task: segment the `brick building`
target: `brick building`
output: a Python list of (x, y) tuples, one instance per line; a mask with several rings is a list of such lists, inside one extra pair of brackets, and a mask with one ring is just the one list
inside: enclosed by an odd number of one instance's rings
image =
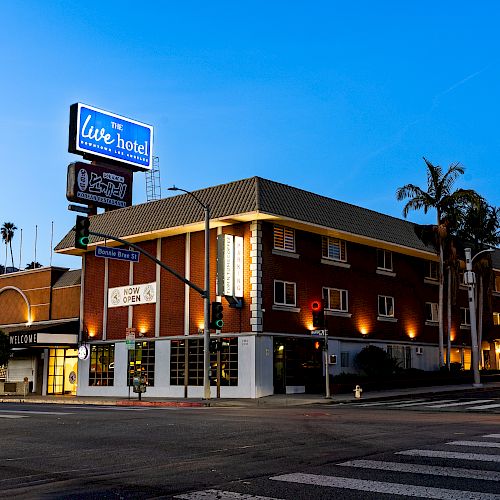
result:
[[(197, 198), (210, 206), (211, 300), (222, 300), (224, 307), (224, 328), (212, 336), (221, 340), (218, 350), (211, 355), (212, 396), (256, 398), (278, 392), (320, 391), (324, 384), (323, 338), (313, 334), (311, 303), (325, 300), (325, 314), (331, 375), (353, 371), (354, 355), (369, 343), (387, 349), (403, 366), (429, 370), (438, 368), (438, 332), (437, 313), (438, 289), (437, 258), (434, 251), (419, 241), (412, 223), (265, 179), (256, 177), (195, 191)], [(87, 253), (75, 249), (72, 231), (55, 247), (57, 252), (83, 256), (81, 342), (89, 342), (90, 356), (80, 362), (78, 395), (126, 395), (134, 373), (139, 370), (148, 375), (148, 396), (203, 396), (203, 300), (198, 293), (142, 255), (138, 264), (95, 257), (95, 244), (112, 246), (116, 243), (92, 237)], [(137, 244), (203, 289), (204, 263), (203, 209), (191, 196), (184, 194), (91, 217), (91, 231), (117, 236)], [(470, 367), (470, 328), (465, 287), (461, 287), (452, 321), (451, 361)], [(485, 314), (482, 353), (488, 366), (497, 368), (500, 333), (500, 294), (493, 293), (493, 309)], [(228, 307), (239, 299), (221, 291), (228, 279), (235, 285), (237, 266), (243, 308)], [(127, 349), (126, 333), (135, 329), (135, 349)], [(123, 293), (131, 299), (135, 289), (140, 298), (121, 303)], [(494, 267), (500, 271), (500, 253), (493, 254)], [(242, 243), (242, 253), (237, 257), (236, 245)]]
[(0, 394), (24, 394), (26, 380), (26, 390), (40, 394), (76, 394), (78, 376), (77, 356), (80, 302), (80, 270), (72, 270), (56, 267), (43, 267), (36, 269), (15, 272), (0, 275), (0, 330), (8, 334), (12, 351), (12, 356), (7, 366), (0, 371)]

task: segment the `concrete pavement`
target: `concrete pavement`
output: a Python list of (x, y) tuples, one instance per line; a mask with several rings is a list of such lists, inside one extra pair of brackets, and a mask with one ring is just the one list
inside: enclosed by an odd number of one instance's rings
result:
[[(0, 402), (38, 404), (102, 405), (107, 406), (143, 406), (166, 407), (257, 407), (270, 408), (324, 405), (342, 402), (355, 402), (354, 394), (334, 394), (329, 400), (322, 395), (300, 394), (292, 394), (286, 395), (278, 394), (255, 399), (218, 399), (214, 398), (209, 401), (192, 398), (149, 398), (143, 395), (141, 403), (136, 397), (128, 399), (113, 397), (52, 396), (42, 396), (33, 394), (26, 397), (18, 396), (0, 396)], [(467, 390), (480, 392), (484, 390), (500, 389), (500, 382), (485, 383), (482, 388), (473, 388), (471, 384), (424, 387), (378, 391), (363, 392), (361, 400), (369, 400), (406, 397), (430, 396), (434, 394), (457, 393)]]

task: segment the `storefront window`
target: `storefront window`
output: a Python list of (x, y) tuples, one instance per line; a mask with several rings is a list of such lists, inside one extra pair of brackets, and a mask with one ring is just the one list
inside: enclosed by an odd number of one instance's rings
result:
[(76, 394), (78, 366), (77, 349), (50, 348), (49, 351), (49, 360), (47, 386), (47, 394)]
[(114, 362), (115, 344), (104, 344), (102, 345), (92, 345), (91, 348), (90, 364), (89, 379), (89, 386), (114, 386)]
[(133, 378), (139, 374), (146, 377), (147, 385), (153, 388), (154, 384), (155, 362), (155, 342), (140, 341), (135, 343), (135, 350), (128, 351), (128, 386), (133, 386)]

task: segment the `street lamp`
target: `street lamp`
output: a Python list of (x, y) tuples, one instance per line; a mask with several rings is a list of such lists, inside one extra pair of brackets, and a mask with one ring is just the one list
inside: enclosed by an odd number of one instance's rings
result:
[(205, 216), (205, 288), (203, 293), (204, 303), (204, 317), (203, 348), (204, 355), (203, 372), (204, 399), (209, 400), (210, 398), (210, 380), (209, 376), (210, 368), (210, 333), (209, 329), (210, 307), (210, 259), (209, 236), (209, 230), (210, 212), (209, 205), (204, 203), (195, 195), (191, 192), (175, 186), (175, 185), (167, 189), (171, 191), (181, 191), (191, 196), (203, 207)]
[(472, 270), (472, 264), (473, 260), (483, 253), (495, 251), (491, 248), (479, 252), (473, 257), (471, 257), (471, 248), (465, 248), (466, 266), (465, 283), (468, 288), (469, 309), (470, 313), (472, 354), (473, 376), (474, 378), (473, 387), (483, 387), (480, 381), (479, 364), (479, 353), (477, 332), (476, 313), (475, 295), (474, 291), (476, 280), (475, 274)]

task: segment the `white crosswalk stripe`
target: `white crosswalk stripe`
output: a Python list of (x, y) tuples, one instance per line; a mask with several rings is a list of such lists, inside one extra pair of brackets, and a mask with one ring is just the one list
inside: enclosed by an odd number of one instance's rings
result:
[(427, 406), (430, 408), (443, 408), (459, 406), (463, 406), (480, 403), (485, 403), (490, 402), (495, 400), (470, 400), (468, 401), (454, 402), (442, 404), (434, 404)]
[(366, 460), (354, 460), (338, 464), (340, 466), (362, 468), (367, 469), (409, 473), (462, 478), (475, 479), (500, 482), (500, 472), (471, 469), (458, 468), (454, 467), (442, 467), (416, 464), (393, 462)]
[(487, 462), (493, 462), (500, 463), (500, 455), (483, 454), (443, 451), (437, 450), (414, 449), (397, 452), (396, 454), (416, 457), (439, 458), (465, 460)]
[(392, 495), (397, 495), (445, 500), (500, 500), (500, 495), (471, 491), (465, 491), (423, 486), (417, 486), (409, 484), (402, 484), (386, 482), (310, 474), (297, 473), (271, 477), (270, 480), (279, 481), (346, 489)]
[(469, 410), (483, 410), (496, 408), (500, 408), (500, 403), (496, 403), (498, 404), (493, 404), (477, 406), (466, 408)]
[(484, 435), (483, 438), (491, 438), (500, 439), (500, 434), (486, 434), (488, 435)]
[(14, 419), (25, 418), (28, 416), (26, 415), (4, 415), (0, 414), (0, 418), (10, 419)]
[(227, 491), (218, 490), (212, 489), (207, 490), (199, 491), (174, 496), (175, 499), (188, 500), (281, 500), (276, 498), (271, 497), (257, 496)]
[[(430, 403), (430, 401), (426, 400), (425, 400), (421, 402), (417, 402), (398, 404), (395, 405), (391, 404), (390, 407), (393, 408), (398, 408), (416, 406), (420, 406), (425, 405)], [(447, 399), (449, 400), (444, 400), (436, 401), (436, 403), (443, 403), (455, 401), (453, 400)]]
[(355, 405), (364, 407), (375, 406), (379, 406), (391, 404), (398, 404), (414, 402), (421, 401), (428, 401), (425, 399), (414, 399), (412, 400), (392, 401), (384, 401), (380, 402), (380, 401), (376, 402), (362, 403), (358, 403)]
[(489, 448), (500, 448), (500, 442), (495, 442), (473, 441), (452, 441), (446, 443), (447, 445), (462, 446), (474, 447)]
[(66, 412), (45, 411), (23, 410), (0, 410), (0, 413), (9, 414), (13, 413), (14, 414), (23, 414), (30, 415), (28, 414), (47, 415), (71, 415), (74, 413)]

